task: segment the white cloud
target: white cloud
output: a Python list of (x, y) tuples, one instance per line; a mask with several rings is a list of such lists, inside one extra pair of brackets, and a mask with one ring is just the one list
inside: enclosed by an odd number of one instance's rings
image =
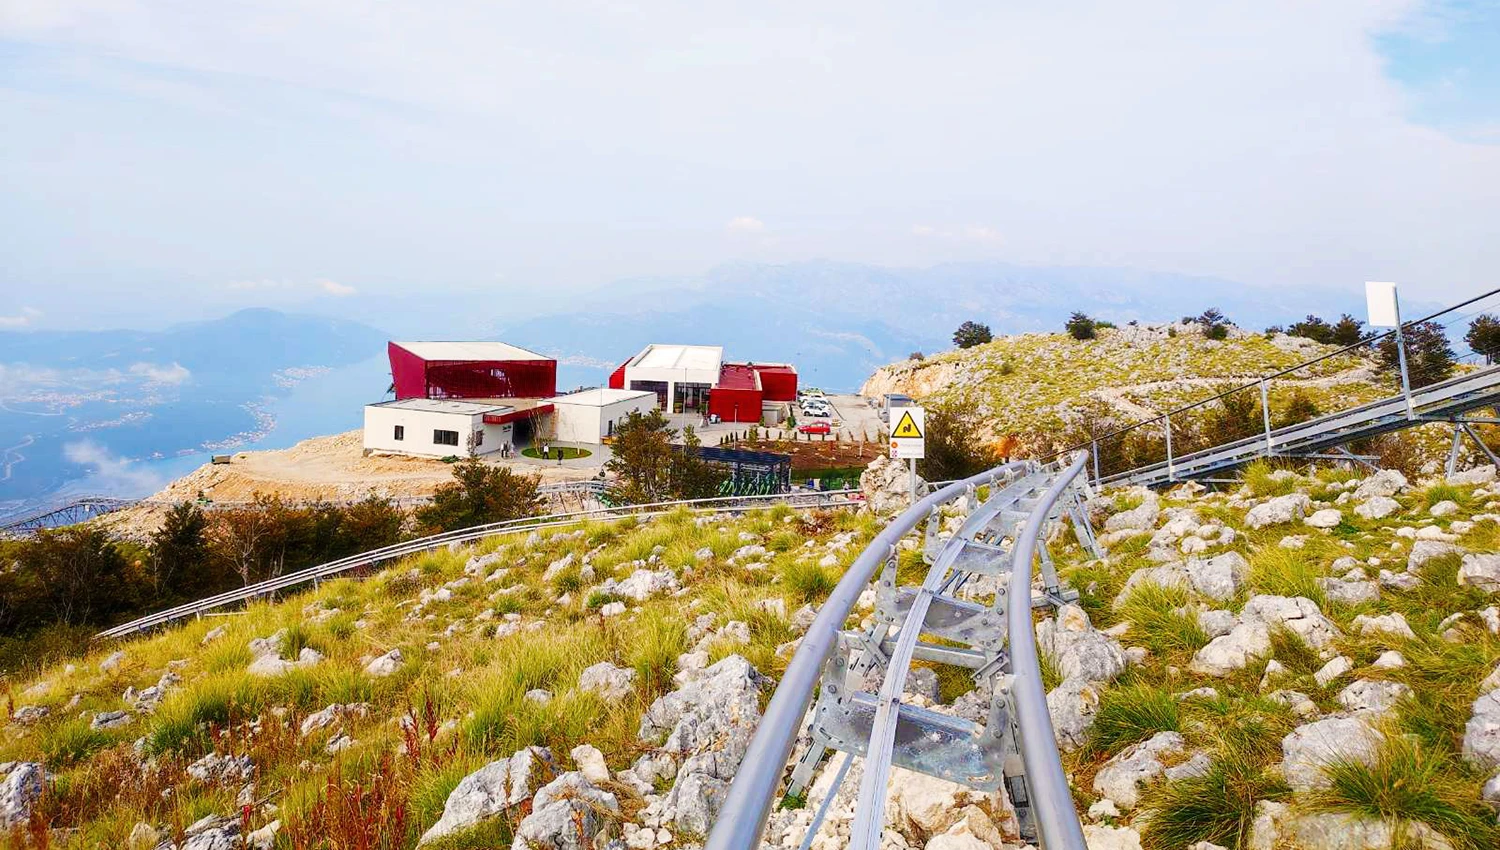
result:
[(114, 455), (110, 450), (89, 439), (63, 445), (63, 455), (68, 461), (91, 468), (91, 474), (82, 484), (89, 489), (125, 495), (146, 495), (160, 488), (163, 483), (161, 476), (149, 470), (139, 467), (131, 460)]
[(748, 216), (740, 216), (730, 220), (726, 225), (726, 230), (732, 233), (763, 233), (766, 228), (764, 222), (757, 218)]
[(351, 285), (344, 284), (328, 279), (322, 279), (317, 282), (319, 287), (326, 293), (338, 297), (350, 296), (357, 292), (357, 288)]
[[(0, 179), (31, 207), (61, 211), (88, 186), (96, 216), (122, 224), (61, 245), (23, 239), (9, 265), (52, 270), (65, 255), (109, 268), (187, 269), (225, 281), (249, 267), (273, 280), (320, 268), (347, 278), (480, 279), (501, 255), (520, 281), (593, 281), (693, 269), (724, 259), (722, 240), (693, 240), (726, 197), (778, 225), (771, 261), (824, 257), (901, 264), (997, 254), (1017, 263), (1124, 265), (1294, 285), (1390, 277), (1452, 295), (1500, 277), (1500, 147), (1413, 123), (1411, 91), (1392, 79), (1377, 39), (1443, 5), (1415, 0), (1246, 0), (1184, 4), (1175, 0), (1049, 4), (958, 2), (937, 16), (921, 5), (890, 2), (764, 3), (752, 15), (718, 4), (602, 4), (583, 16), (573, 4), (406, 3), (122, 0), (14, 0), (0, 4), (0, 36), (22, 45), (12, 72), (37, 83), (6, 92), (0, 114), (16, 153), (0, 163)], [(127, 111), (100, 110), (128, 73), (188, 84), (244, 114), (194, 146), (163, 144), (164, 134), (219, 128), (182, 97), (140, 95)], [(56, 149), (52, 141), (96, 129), (120, 154), (105, 158)], [(196, 250), (170, 250), (147, 236), (165, 231)], [(139, 190), (148, 184), (164, 201), (143, 210)], [(935, 231), (896, 240), (918, 220)], [(253, 35), (276, 33), (275, 52)]]
[(143, 378), (149, 383), (175, 386), (185, 383), (191, 376), (190, 370), (175, 362), (169, 366), (142, 362), (138, 362), (130, 366), (129, 371), (132, 375)]
[(24, 307), (18, 315), (0, 315), (0, 328), (21, 328), (29, 326), (34, 319), (38, 318), (42, 315), (42, 311), (29, 307)]

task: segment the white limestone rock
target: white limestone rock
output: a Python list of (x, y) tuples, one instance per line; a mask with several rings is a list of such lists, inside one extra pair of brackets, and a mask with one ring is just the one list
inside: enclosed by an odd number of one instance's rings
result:
[(1251, 661), (1268, 656), (1272, 650), (1269, 630), (1262, 622), (1240, 623), (1227, 634), (1215, 638), (1196, 652), (1189, 668), (1192, 672), (1223, 678), (1248, 665)]
[(1345, 656), (1340, 655), (1330, 660), (1321, 668), (1314, 673), (1314, 679), (1320, 687), (1326, 687), (1332, 682), (1351, 671), (1353, 667), (1352, 660)]
[(1283, 627), (1298, 635), (1313, 649), (1321, 651), (1331, 646), (1333, 640), (1341, 634), (1336, 625), (1325, 616), (1313, 601), (1304, 597), (1293, 597), (1258, 595), (1248, 600), (1240, 613), (1243, 622), (1260, 622), (1268, 628)]
[(1401, 507), (1398, 501), (1384, 496), (1375, 496), (1357, 505), (1354, 509), (1355, 514), (1367, 520), (1381, 519), (1392, 515), (1400, 511)]
[(1135, 809), (1141, 794), (1150, 783), (1162, 777), (1167, 769), (1161, 759), (1181, 753), (1186, 742), (1178, 732), (1159, 732), (1147, 740), (1129, 747), (1105, 763), (1097, 772), (1093, 785), (1096, 792), (1112, 800), (1123, 810)]
[(1282, 745), (1283, 754), (1282, 771), (1287, 782), (1293, 789), (1303, 792), (1326, 785), (1328, 781), (1323, 771), (1325, 766), (1335, 761), (1346, 760), (1368, 764), (1372, 763), (1383, 737), (1367, 716), (1332, 717), (1300, 726), (1283, 738)]
[(1489, 593), (1500, 592), (1500, 554), (1467, 554), (1462, 557), (1462, 561), (1457, 574), (1457, 580), (1460, 585), (1473, 586)]
[(1287, 524), (1303, 518), (1311, 504), (1311, 499), (1307, 494), (1298, 492), (1272, 498), (1254, 507), (1246, 514), (1245, 521), (1247, 526), (1253, 529), (1258, 529), (1273, 525)]
[(1414, 572), (1431, 559), (1448, 555), (1463, 553), (1465, 550), (1450, 543), (1430, 540), (1418, 540), (1413, 545), (1408, 557), (1408, 571)]
[(1217, 601), (1229, 600), (1244, 586), (1250, 570), (1249, 562), (1237, 552), (1228, 552), (1205, 560), (1189, 559), (1185, 568), (1193, 589), (1204, 596)]
[(42, 794), (48, 778), (41, 764), (33, 762), (12, 763), (0, 784), (0, 827), (8, 829), (24, 826), (30, 821), (33, 805)]
[(369, 675), (377, 677), (388, 677), (400, 671), (405, 664), (405, 659), (399, 648), (393, 648), (388, 652), (374, 659), (366, 665), (365, 672)]
[(1493, 769), (1500, 766), (1500, 690), (1491, 690), (1477, 698), (1471, 708), (1471, 716), (1466, 725), (1462, 752), (1467, 759), (1484, 769)]
[(1328, 601), (1351, 606), (1376, 601), (1380, 596), (1379, 585), (1374, 581), (1348, 580), (1324, 577), (1316, 580)]
[(595, 836), (619, 820), (620, 806), (615, 795), (598, 788), (577, 771), (563, 774), (537, 791), (533, 798), (531, 812), (517, 825), (512, 850), (591, 850), (595, 845)]
[(1100, 690), (1097, 684), (1080, 679), (1066, 679), (1046, 695), (1048, 710), (1060, 747), (1066, 751), (1074, 750), (1086, 743), (1088, 730), (1093, 724), (1100, 700)]
[(1400, 638), (1415, 639), (1415, 635), (1402, 614), (1397, 611), (1382, 615), (1357, 615), (1351, 623), (1352, 628), (1361, 635), (1388, 635)]
[(619, 668), (608, 662), (600, 662), (581, 671), (578, 689), (597, 693), (610, 702), (621, 700), (632, 692), (636, 673), (633, 669)]
[(660, 751), (678, 762), (674, 786), (667, 796), (667, 805), (676, 811), (675, 823), (680, 830), (706, 834), (714, 821), (760, 718), (759, 694), (764, 678), (742, 656), (732, 655), (705, 670), (698, 679), (656, 700), (642, 717), (638, 736), (644, 743), (659, 744)]
[(1359, 679), (1345, 687), (1338, 696), (1339, 702), (1346, 708), (1352, 711), (1367, 711), (1382, 713), (1392, 710), (1400, 699), (1410, 696), (1412, 692), (1408, 686), (1398, 682)]
[(555, 763), (549, 749), (538, 747), (528, 747), (508, 757), (490, 763), (462, 779), (447, 798), (442, 816), (421, 838), (419, 844), (425, 844), (436, 839), (468, 828), (530, 799), (544, 776), (555, 772)]
[(1074, 604), (1065, 604), (1059, 608), (1056, 618), (1045, 620), (1037, 625), (1037, 644), (1040, 650), (1054, 659), (1063, 678), (1076, 678), (1094, 682), (1110, 682), (1123, 673), (1126, 665), (1126, 657), (1123, 649), (1117, 640), (1094, 629), (1082, 608)]
[(1378, 496), (1385, 497), (1392, 497), (1407, 488), (1408, 482), (1403, 474), (1395, 470), (1380, 470), (1361, 482), (1354, 492), (1355, 499), (1363, 500)]

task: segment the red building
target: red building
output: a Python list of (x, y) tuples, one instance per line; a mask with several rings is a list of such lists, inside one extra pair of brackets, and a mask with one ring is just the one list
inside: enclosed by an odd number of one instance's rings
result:
[(797, 372), (790, 364), (724, 363), (720, 347), (653, 344), (611, 372), (608, 383), (611, 388), (657, 392), (659, 406), (669, 412), (682, 413), (707, 412), (727, 422), (759, 422), (768, 412), (767, 405), (789, 404), (795, 400), (797, 391)]
[(543, 355), (500, 342), (389, 342), (388, 351), (396, 398), (464, 399), (547, 398), (556, 395), (556, 361)]

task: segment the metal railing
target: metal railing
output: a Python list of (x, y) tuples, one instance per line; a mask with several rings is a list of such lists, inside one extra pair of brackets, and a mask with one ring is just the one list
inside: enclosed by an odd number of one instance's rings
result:
[(1045, 518), (1061, 496), (1083, 470), (1087, 457), (1081, 453), (1056, 479), (1033, 510), (1014, 549), (1007, 610), (1009, 650), (1013, 677), (1010, 683), (1010, 703), (1016, 716), (1019, 744), (1033, 803), (1032, 810), (1043, 846), (1051, 850), (1087, 850), (1056, 744), (1055, 734), (1046, 702), (1031, 612), (1032, 565)]
[(164, 610), (106, 629), (95, 636), (95, 640), (124, 637), (220, 608), (268, 596), (289, 588), (412, 555), (459, 545), (492, 536), (566, 526), (591, 520), (661, 515), (682, 508), (698, 512), (762, 510), (784, 505), (797, 509), (841, 506), (854, 503), (857, 490), (805, 491), (770, 495), (679, 500), (587, 510), (518, 519), (451, 531), (399, 543), (342, 558)]
[[(1437, 319), (1500, 293), (1500, 288), (1495, 288), (1420, 318), (1403, 321), (1399, 328), (1368, 335), (1354, 343), (1273, 373), (1259, 376), (1245, 383), (1104, 433), (1046, 456), (1043, 460), (1055, 460), (1079, 451), (1089, 452), (1094, 481), (1115, 482), (1131, 479), (1143, 470), (1160, 468), (1166, 470), (1165, 483), (1191, 477), (1180, 466), (1185, 459), (1232, 445), (1251, 447), (1234, 465), (1259, 457), (1274, 454), (1276, 446), (1284, 444), (1280, 438), (1284, 431), (1389, 402), (1389, 398), (1281, 429), (1273, 429), (1271, 423), (1269, 388), (1271, 383), (1333, 358), (1369, 349), (1383, 340), (1394, 337), (1400, 342), (1402, 330)], [(1260, 396), (1261, 434), (1205, 450), (1184, 454), (1174, 452), (1172, 418), (1177, 416), (1179, 424), (1190, 413), (1239, 393), (1256, 390)], [(1157, 424), (1163, 428), (1166, 456), (1165, 461), (1141, 466), (1124, 473), (1102, 473), (1099, 446), (1111, 440), (1123, 440), (1126, 436)], [(1410, 425), (1432, 420), (1418, 415), (1419, 395), (1437, 384), (1411, 390), (1404, 353), (1399, 364), (1400, 394), (1393, 397), (1402, 403), (1401, 413)], [(1405, 426), (1395, 424), (1383, 429), (1382, 433)], [(1462, 314), (1450, 321), (1459, 321), (1474, 314)], [(1264, 450), (1253, 450), (1258, 440)], [(1361, 434), (1347, 439), (1356, 439), (1369, 435)]]
[[(920, 499), (886, 526), (863, 550), (828, 597), (799, 644), (758, 725), (706, 843), (706, 850), (753, 850), (760, 846), (763, 831), (821, 675), (857, 600), (903, 539), (942, 505), (971, 493), (974, 488), (993, 485), (1034, 468), (1029, 462), (1015, 462), (945, 485)], [(1028, 775), (1034, 768), (1041, 780), (1033, 790), (1033, 806), (1054, 812), (1040, 821), (1049, 847), (1085, 850), (1075, 812), (1070, 832), (1064, 812), (1074, 812), (1043, 697), (1028, 682), (1040, 688), (1041, 678), (1031, 620), (1031, 558), (1038, 534), (1060, 496), (1083, 469), (1085, 459), (1081, 454), (1028, 512), (1024, 571), (1018, 548), (1009, 604), (1009, 641), (1023, 641), (1023, 653), (1019, 661), (1012, 650), (1012, 665), (1028, 674), (1021, 682), (1025, 702), (1016, 704), (1020, 733), (1034, 751), (1026, 754)], [(850, 841), (856, 846), (878, 846), (879, 823), (856, 822)], [(890, 763), (889, 748), (867, 759), (866, 782), (875, 792), (883, 792), (884, 783), (868, 777)], [(909, 643), (920, 630), (920, 625), (901, 631)], [(874, 844), (862, 840), (861, 831), (878, 836)], [(847, 756), (838, 776), (841, 781), (853, 756)], [(888, 673), (896, 682), (904, 678), (904, 673)], [(826, 808), (826, 803), (814, 820), (813, 831)], [(935, 568), (952, 562), (951, 554)], [(907, 619), (921, 619), (914, 609)]]
[(1246, 438), (1100, 478), (1100, 483), (1153, 485), (1201, 477), (1265, 456), (1307, 457), (1339, 445), (1430, 422), (1464, 422), (1459, 416), (1473, 410), (1500, 404), (1500, 366), (1494, 366), (1415, 389), (1409, 397), (1392, 396)]

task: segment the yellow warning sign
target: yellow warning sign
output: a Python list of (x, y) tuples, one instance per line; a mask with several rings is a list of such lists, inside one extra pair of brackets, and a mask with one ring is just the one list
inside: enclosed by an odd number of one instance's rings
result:
[(892, 438), (911, 439), (922, 439), (923, 435), (918, 425), (909, 411), (904, 411), (892, 433)]

